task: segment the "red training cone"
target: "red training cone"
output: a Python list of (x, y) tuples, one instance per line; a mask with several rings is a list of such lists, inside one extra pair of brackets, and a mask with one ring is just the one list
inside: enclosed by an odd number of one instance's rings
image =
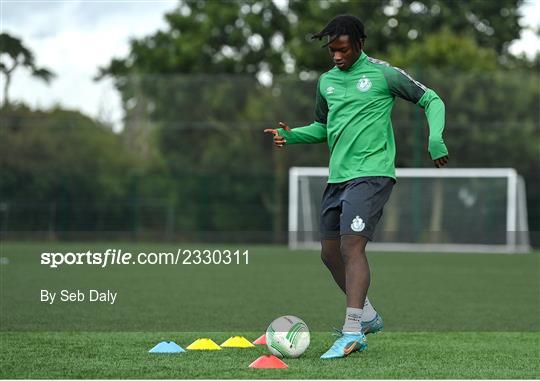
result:
[(248, 366), (251, 368), (262, 368), (266, 369), (275, 368), (288, 368), (287, 364), (286, 364), (281, 360), (275, 356), (271, 355), (263, 355), (254, 361)]
[(258, 345), (266, 345), (266, 335), (264, 334), (257, 339), (253, 342), (253, 344)]

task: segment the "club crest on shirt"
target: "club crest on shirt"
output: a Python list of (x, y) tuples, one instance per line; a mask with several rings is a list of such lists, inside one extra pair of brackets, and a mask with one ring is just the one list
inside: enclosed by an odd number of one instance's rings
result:
[(364, 230), (365, 226), (363, 219), (358, 216), (356, 216), (352, 221), (351, 225), (351, 229), (356, 232), (360, 232), (360, 231)]
[(361, 79), (357, 82), (356, 86), (358, 90), (362, 92), (366, 92), (372, 87), (372, 83), (369, 78), (367, 78), (364, 74)]

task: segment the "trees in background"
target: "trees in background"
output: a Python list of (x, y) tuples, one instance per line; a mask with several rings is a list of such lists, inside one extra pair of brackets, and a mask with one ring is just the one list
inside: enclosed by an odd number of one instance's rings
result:
[(3, 106), (9, 105), (8, 91), (14, 71), (18, 68), (26, 68), (35, 77), (42, 80), (48, 84), (55, 75), (53, 72), (45, 68), (36, 66), (35, 61), (34, 54), (23, 44), (21, 40), (6, 33), (0, 33), (0, 72), (4, 75), (3, 98)]
[[(534, 88), (525, 86), (524, 103), (512, 110), (505, 107), (506, 99), (497, 89), (520, 92), (523, 75), (509, 71), (507, 46), (519, 36), (518, 12), (521, 1), (505, 0), (499, 2), (422, 0), (418, 1), (311, 1), (291, 0), (286, 7), (279, 7), (271, 0), (224, 2), (187, 0), (179, 2), (178, 8), (165, 16), (167, 23), (165, 30), (133, 41), (127, 57), (114, 60), (99, 73), (114, 78), (126, 105), (145, 104), (148, 110), (145, 116), (157, 126), (159, 147), (171, 176), (179, 181), (175, 193), (177, 202), (183, 205), (179, 223), (206, 230), (263, 229), (285, 230), (286, 170), (290, 165), (326, 165), (328, 152), (324, 145), (293, 147), (280, 151), (272, 149), (260, 131), (283, 119), (296, 126), (312, 121), (314, 90), (318, 74), (332, 67), (326, 51), (321, 48), (322, 42), (310, 41), (310, 34), (319, 31), (334, 15), (348, 13), (357, 15), (364, 21), (368, 35), (366, 49), (369, 54), (405, 68), (439, 92), (447, 102), (449, 143), (454, 166), (497, 166), (493, 158), (474, 147), (484, 147), (483, 137), (494, 135), (506, 136), (512, 131), (517, 141), (529, 140), (527, 159), (521, 161), (507, 160), (514, 145), (502, 140), (488, 143), (492, 152), (505, 152), (505, 159), (498, 161), (522, 170), (534, 160), (536, 137), (533, 113), (527, 113), (527, 106), (539, 98)], [(425, 147), (426, 137), (424, 119), (415, 108), (398, 101), (394, 117), (398, 147), (398, 163), (403, 166), (431, 166)], [(507, 111), (494, 122), (491, 109)], [(127, 122), (133, 117), (127, 106)]]
[(518, 23), (518, 8), (523, 2), (519, 0), (505, 0), (494, 2), (479, 0), (470, 1), (464, 0), (419, 0), (353, 1), (311, 1), (293, 0), (289, 2), (290, 9), (286, 12), (290, 21), (291, 37), (287, 42), (287, 47), (296, 64), (296, 72), (313, 71), (320, 73), (329, 69), (332, 65), (327, 58), (326, 50), (320, 49), (321, 43), (309, 43), (311, 34), (318, 31), (335, 15), (348, 13), (358, 16), (364, 23), (367, 35), (366, 49), (369, 54), (380, 57), (385, 56), (396, 47), (409, 48), (446, 29), (455, 35), (468, 37), (481, 47), (492, 50), (498, 55), (507, 55), (510, 42), (519, 37), (520, 27)]
[[(0, 118), (0, 174), (0, 198), (4, 206), (2, 220), (9, 219), (10, 230), (48, 230), (51, 224), (58, 230), (97, 230), (113, 226), (126, 226), (125, 213), (131, 211), (124, 201), (129, 197), (129, 183), (137, 169), (136, 153), (129, 152), (121, 143), (121, 137), (112, 132), (109, 128), (76, 111), (57, 109), (46, 111), (34, 111), (23, 105), (13, 105), (3, 108)], [(104, 206), (110, 210), (104, 211)]]
[[(540, 184), (536, 179), (540, 146), (537, 115), (534, 111), (540, 97), (534, 63), (508, 55), (508, 44), (519, 36), (518, 9), (522, 2), (514, 0), (488, 1), (399, 0), (373, 1), (313, 1), (289, 0), (287, 8), (270, 1), (225, 1), (181, 0), (176, 10), (165, 15), (166, 28), (143, 38), (132, 40), (127, 57), (114, 59), (100, 70), (98, 77), (111, 76), (121, 95), (126, 115), (124, 131), (118, 137), (97, 124), (90, 128), (97, 136), (69, 142), (101, 153), (108, 158), (101, 166), (63, 156), (67, 169), (87, 168), (86, 174), (98, 178), (98, 184), (117, 183), (86, 188), (96, 200), (110, 198), (136, 204), (140, 200), (165, 200), (172, 213), (163, 217), (177, 231), (272, 231), (276, 240), (284, 239), (286, 217), (287, 169), (293, 165), (326, 165), (328, 152), (324, 144), (275, 150), (261, 131), (282, 119), (294, 126), (310, 123), (313, 118), (315, 86), (318, 75), (332, 66), (322, 42), (308, 39), (336, 14), (353, 13), (364, 21), (368, 35), (366, 50), (368, 54), (409, 70), (418, 79), (436, 90), (447, 103), (447, 133), (453, 166), (514, 166), (528, 179), (531, 222), (540, 224)], [(427, 129), (420, 109), (397, 100), (394, 116), (399, 166), (431, 166), (426, 147)], [(2, 194), (13, 198), (20, 183), (23, 190), (44, 185), (30, 183), (24, 186), (25, 172), (31, 177), (44, 170), (16, 169), (14, 158), (1, 164), (7, 172), (16, 176), (2, 188)], [(48, 132), (56, 122), (45, 128), (37, 128), (21, 141), (32, 142), (36, 133), (46, 146), (53, 147), (64, 136)], [(12, 156), (20, 159), (29, 152), (18, 145), (16, 135), (9, 135)], [(129, 220), (140, 220), (142, 215), (133, 208), (123, 210)], [(124, 160), (104, 153), (114, 147), (123, 154)], [(65, 182), (70, 187), (85, 183), (82, 177)], [(45, 199), (59, 192), (41, 193)]]

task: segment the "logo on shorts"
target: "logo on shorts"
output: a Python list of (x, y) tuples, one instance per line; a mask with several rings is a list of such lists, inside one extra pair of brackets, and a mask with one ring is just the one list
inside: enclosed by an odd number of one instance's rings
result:
[(361, 79), (358, 81), (356, 86), (358, 90), (362, 92), (366, 92), (372, 87), (372, 83), (369, 78), (367, 78), (364, 74)]
[(351, 229), (356, 232), (360, 232), (364, 230), (365, 226), (363, 219), (358, 216), (356, 216), (352, 221), (351, 225)]

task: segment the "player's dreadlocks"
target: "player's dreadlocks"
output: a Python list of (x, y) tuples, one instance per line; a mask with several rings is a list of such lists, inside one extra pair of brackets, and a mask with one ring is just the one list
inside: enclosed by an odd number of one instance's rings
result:
[(324, 37), (328, 36), (329, 40), (323, 47), (327, 46), (342, 35), (348, 35), (355, 50), (360, 49), (360, 44), (366, 37), (363, 24), (357, 17), (350, 15), (340, 15), (333, 18), (320, 32), (313, 34), (311, 38), (320, 40)]

